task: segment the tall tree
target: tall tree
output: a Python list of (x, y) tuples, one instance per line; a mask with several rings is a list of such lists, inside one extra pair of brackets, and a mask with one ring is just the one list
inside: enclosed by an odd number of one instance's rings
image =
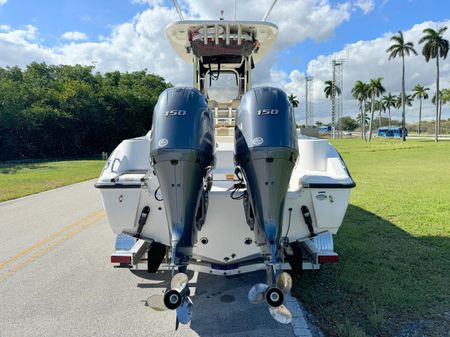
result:
[(385, 102), (384, 103), (383, 99), (378, 99), (380, 100), (376, 100), (374, 104), (374, 110), (378, 112), (379, 121), (378, 125), (380, 126), (378, 127), (382, 127), (382, 120), (381, 113), (385, 113), (387, 109)]
[(39, 158), (56, 158), (90, 156), (114, 149), (121, 140), (145, 134), (150, 129), (152, 122), (152, 112), (160, 93), (171, 85), (162, 78), (142, 71), (130, 73), (115, 72), (102, 74), (98, 73), (94, 74), (94, 68), (85, 66), (51, 65), (32, 63), (23, 70), (17, 67), (0, 69), (0, 160)]
[(358, 120), (361, 124), (361, 133), (362, 139), (366, 140), (366, 123), (362, 122), (367, 119), (365, 114), (366, 110), (365, 107), (365, 103), (368, 97), (368, 85), (362, 81), (358, 80), (359, 81), (356, 81), (351, 91), (354, 98), (358, 100), (360, 108), (360, 113), (363, 117)]
[(343, 116), (345, 117), (341, 117), (339, 123), (342, 127), (342, 130), (347, 131), (354, 131), (358, 126), (358, 122), (349, 116)]
[(299, 100), (297, 99), (297, 95), (296, 97), (292, 92), (288, 97), (288, 99), (294, 110), (295, 112), (295, 108), (297, 108), (299, 104)]
[(419, 112), (418, 129), (418, 133), (420, 136), (421, 132), (421, 120), (422, 104), (422, 100), (424, 99), (428, 99), (429, 97), (427, 91), (431, 90), (419, 84), (417, 84), (414, 88), (412, 98), (418, 98), (419, 100)]
[[(440, 110), (440, 116), (442, 112), (442, 105), (450, 103), (450, 88), (445, 88), (447, 89), (442, 89), (440, 95), (440, 101), (441, 105)], [(450, 121), (450, 118), (447, 120)], [(448, 123), (447, 124), (448, 126)]]
[[(356, 118), (357, 123), (360, 125), (365, 125), (367, 127), (369, 124), (369, 116), (366, 115), (362, 113), (359, 113)], [(364, 120), (364, 124), (363, 122)]]
[(447, 28), (446, 26), (440, 28), (436, 31), (430, 28), (424, 30), (423, 32), (425, 35), (419, 40), (419, 44), (425, 43), (422, 52), (427, 63), (430, 59), (435, 58), (436, 60), (436, 113), (435, 136), (435, 141), (438, 142), (439, 133), (440, 125), (440, 114), (439, 105), (440, 94), (439, 81), (440, 77), (439, 72), (439, 59), (440, 57), (444, 59), (447, 57), (449, 49), (449, 41), (443, 38), (443, 35)]
[(385, 92), (385, 88), (383, 86), (381, 82), (383, 78), (374, 78), (376, 79), (371, 79), (369, 84), (368, 85), (368, 93), (371, 101), (370, 108), (370, 112), (371, 116), (369, 130), (369, 142), (371, 141), (373, 128), (374, 112), (375, 98), (378, 97)]
[(450, 102), (450, 88), (445, 88), (447, 89), (442, 89), (441, 92), (440, 97), (443, 104), (446, 104)]
[[(328, 80), (324, 82), (325, 86), (324, 89), (325, 97), (333, 102), (333, 101), (337, 95), (338, 97), (341, 93), (341, 89), (331, 80)], [(332, 125), (333, 131), (332, 129), (333, 137), (334, 138), (335, 136), (335, 130), (336, 126), (337, 125)], [(337, 116), (333, 116), (334, 111), (332, 111), (332, 124), (333, 122), (336, 124), (335, 117)]]
[(405, 95), (405, 99), (403, 100), (402, 101), (401, 96), (397, 96), (397, 97), (396, 101), (395, 106), (397, 109), (401, 109), (403, 105), (410, 107), (412, 106), (412, 104), (413, 100), (412, 95)]
[(389, 60), (394, 59), (398, 57), (402, 57), (402, 90), (401, 94), (402, 106), (402, 140), (406, 141), (405, 102), (405, 56), (409, 56), (411, 54), (417, 55), (417, 53), (412, 42), (405, 42), (404, 37), (402, 31), (399, 31), (398, 34), (391, 37), (392, 45), (385, 51), (389, 53)]
[[(324, 90), (325, 96), (328, 100), (329, 97), (330, 99), (333, 98), (333, 93), (334, 95), (333, 88), (333, 82), (332, 80), (328, 80), (324, 82), (325, 86)], [(341, 90), (338, 86), (334, 84), (335, 93), (336, 95), (340, 95), (341, 94)]]
[(382, 99), (384, 103), (385, 107), (388, 111), (388, 125), (389, 131), (391, 128), (391, 107), (395, 107), (397, 96), (393, 95), (389, 92), (389, 94), (384, 96), (383, 97)]
[[(445, 104), (445, 99), (443, 96), (446, 89), (442, 89), (444, 90), (440, 90), (439, 94), (440, 100), (439, 98), (439, 103), (437, 103), (437, 97), (436, 92), (433, 96), (431, 100), (432, 104), (436, 105), (437, 109), (438, 107), (438, 112), (439, 120), (442, 112), (442, 105)], [(438, 124), (439, 128), (438, 130), (440, 130), (440, 123)], [(439, 131), (438, 132), (439, 134)]]
[(293, 108), (297, 108), (299, 104), (299, 100), (297, 99), (297, 95), (296, 97), (292, 92), (288, 97), (289, 101), (293, 107)]

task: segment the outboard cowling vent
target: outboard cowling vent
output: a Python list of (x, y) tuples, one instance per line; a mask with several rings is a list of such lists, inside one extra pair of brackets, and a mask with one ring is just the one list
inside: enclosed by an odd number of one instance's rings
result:
[(164, 91), (160, 96), (154, 111), (151, 135), (150, 155), (153, 167), (159, 182), (160, 186), (171, 236), (172, 248), (182, 247), (191, 248), (196, 243), (197, 230), (195, 224), (197, 212), (204, 193), (204, 181), (214, 164), (214, 153), (215, 149), (214, 134), (214, 119), (205, 97), (198, 90), (191, 88), (171, 88)]
[(283, 220), (283, 211), (286, 194), (293, 169), (298, 156), (298, 145), (296, 131), (296, 127), (293, 110), (285, 93), (280, 89), (268, 87), (260, 87), (248, 91), (242, 98), (236, 119), (236, 143), (235, 160), (237, 165), (241, 168), (247, 182), (247, 190), (249, 201), (249, 207), (252, 207), (256, 218), (255, 232), (257, 241), (260, 245), (270, 249), (271, 256), (276, 259), (276, 250), (280, 242)]

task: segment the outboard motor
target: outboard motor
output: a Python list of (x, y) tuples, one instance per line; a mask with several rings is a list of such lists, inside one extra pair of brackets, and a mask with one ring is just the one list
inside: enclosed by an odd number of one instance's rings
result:
[(296, 133), (296, 127), (293, 110), (285, 93), (280, 89), (268, 87), (260, 87), (248, 91), (242, 98), (236, 119), (236, 142), (235, 161), (242, 171), (247, 183), (247, 199), (245, 203), (252, 211), (245, 214), (254, 214), (255, 230), (256, 239), (263, 252), (273, 263), (277, 263), (277, 249), (280, 244), (282, 230), (284, 202), (292, 172), (298, 156), (298, 145)]
[(251, 303), (257, 304), (265, 301), (268, 305), (271, 316), (280, 323), (289, 324), (292, 320), (292, 315), (284, 303), (285, 295), (289, 294), (292, 286), (292, 280), (289, 274), (285, 272), (276, 275), (275, 265), (280, 263), (279, 249), (281, 245), (281, 237), (283, 226), (283, 210), (289, 183), (294, 166), (298, 156), (298, 144), (293, 110), (285, 93), (279, 89), (267, 87), (251, 89), (242, 98), (236, 118), (236, 142), (235, 159), (238, 169), (242, 171), (247, 184), (247, 191), (244, 195), (245, 214), (250, 218), (246, 221), (254, 228), (256, 240), (266, 261), (267, 269), (267, 283), (257, 283), (249, 291), (248, 298)]
[(214, 119), (205, 97), (198, 90), (191, 88), (171, 88), (164, 91), (159, 97), (158, 102), (154, 110), (150, 150), (150, 156), (154, 170), (159, 182), (163, 199), (171, 237), (172, 255), (171, 265), (174, 267), (180, 263), (184, 264), (191, 253), (193, 245), (197, 242), (197, 230), (201, 227), (199, 212), (205, 212), (206, 206), (204, 184), (214, 163), (215, 142), (214, 137)]

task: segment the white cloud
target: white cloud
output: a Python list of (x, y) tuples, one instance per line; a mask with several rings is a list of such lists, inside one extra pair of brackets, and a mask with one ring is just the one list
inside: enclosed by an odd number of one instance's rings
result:
[[(333, 35), (335, 28), (344, 22), (350, 20), (351, 10), (351, 2), (346, 2), (337, 5), (333, 5), (327, 0), (305, 0), (301, 1), (291, 0), (285, 0), (277, 3), (270, 15), (268, 21), (273, 22), (277, 24), (280, 32), (277, 42), (277, 46), (281, 49), (304, 40), (310, 38), (316, 41), (322, 41)], [(181, 6), (187, 10), (187, 17), (193, 18), (212, 19), (219, 19), (221, 10), (225, 10), (224, 15), (225, 19), (234, 19), (234, 1), (189, 0), (185, 0)], [(244, 3), (237, 1), (237, 19), (254, 20), (261, 20), (273, 1), (271, 0), (249, 0)]]
[[(17, 65), (23, 66), (33, 61), (42, 60), (45, 54), (47, 62), (95, 64), (100, 71), (118, 70), (131, 71), (146, 68), (150, 71), (160, 74), (173, 83), (187, 85), (192, 84), (192, 72), (191, 67), (178, 58), (166, 41), (165, 28), (169, 23), (179, 19), (175, 8), (162, 6), (160, 1), (146, 0), (134, 0), (141, 3), (146, 2), (151, 6), (128, 22), (115, 26), (110, 36), (104, 37), (98, 42), (74, 42), (54, 48), (49, 48), (31, 43), (23, 46), (23, 38), (16, 41), (9, 39), (9, 44), (3, 46), (0, 56), (0, 66)], [(316, 0), (294, 1), (285, 0), (275, 7), (269, 20), (278, 24), (280, 33), (275, 49), (258, 67), (255, 80), (261, 82), (270, 82), (269, 71), (274, 64), (276, 52), (309, 38), (320, 41), (332, 36), (336, 27), (350, 18), (350, 4), (333, 5), (327, 0)], [(225, 7), (223, 1), (198, 0), (179, 1), (186, 18), (219, 18), (221, 8), (234, 8), (234, 1), (228, 1), (230, 6)], [(244, 6), (238, 2), (238, 19), (242, 18), (260, 20), (271, 4), (271, 0), (251, 0)], [(80, 38), (84, 36), (70, 32), (65, 38)], [(234, 17), (234, 13), (226, 12), (225, 17)], [(20, 35), (22, 31), (11, 31), (10, 35), (16, 32)], [(0, 35), (0, 45), (5, 42)]]
[(5, 25), (1, 26), (3, 32), (0, 32), (0, 41), (4, 41), (6, 42), (23, 44), (24, 43), (32, 43), (29, 41), (36, 40), (37, 28), (31, 25), (26, 25), (23, 29), (13, 30), (8, 26)]
[(87, 40), (88, 38), (88, 36), (84, 33), (77, 31), (72, 31), (70, 32), (66, 32), (60, 37), (63, 39), (73, 41), (80, 41)]
[(188, 84), (192, 82), (192, 69), (174, 54), (165, 37), (165, 27), (171, 22), (176, 21), (177, 16), (175, 10), (164, 7), (157, 6), (154, 8), (146, 10), (138, 15), (129, 22), (114, 27), (109, 37), (102, 37), (101, 42), (81, 43), (73, 43), (54, 50), (54, 52), (62, 57), (65, 63), (71, 64), (76, 63), (92, 64), (94, 62), (100, 71), (108, 71), (112, 70), (131, 71), (144, 69), (161, 75), (174, 84)]
[[(366, 14), (370, 12), (374, 9), (375, 5), (374, 0), (356, 0), (354, 3), (355, 6), (364, 12), (364, 14)], [(382, 5), (385, 5), (384, 1)]]
[[(351, 95), (351, 88), (358, 79), (367, 82), (372, 78), (383, 77), (383, 84), (387, 92), (399, 94), (401, 90), (401, 59), (388, 60), (388, 55), (386, 51), (390, 44), (390, 38), (394, 34), (390, 32), (379, 38), (368, 41), (360, 41), (348, 45), (342, 50), (329, 55), (319, 57), (309, 62), (307, 73), (315, 77), (314, 86), (314, 109), (316, 119), (330, 121), (330, 101), (325, 99), (323, 92), (323, 82), (332, 78), (331, 62), (333, 58), (348, 58), (344, 68), (344, 86), (343, 90), (344, 108), (344, 115), (356, 116), (358, 109), (357, 103)], [(406, 75), (405, 82), (407, 94), (411, 94), (412, 89), (417, 83), (430, 88), (431, 97), (435, 91), (435, 59), (427, 63), (421, 53), (423, 46), (417, 44), (425, 28), (431, 27), (435, 28), (443, 25), (450, 26), (450, 20), (442, 23), (426, 22), (413, 26), (410, 30), (404, 31), (405, 40), (414, 42), (415, 48), (419, 55), (407, 57), (405, 61), (406, 65)], [(304, 82), (304, 74), (300, 74), (296, 69), (289, 74), (285, 75), (282, 79), (278, 77), (274, 78), (274, 83), (283, 83), (282, 86), (288, 93), (293, 92), (301, 98), (303, 104)], [(450, 87), (450, 63), (446, 61), (441, 62), (440, 73), (441, 87)], [(434, 107), (428, 99), (423, 106), (423, 115), (425, 119), (434, 119)], [(418, 117), (418, 105), (416, 101), (413, 106), (407, 109), (406, 113), (407, 119), (414, 122)], [(392, 113), (394, 118), (400, 119), (400, 112), (394, 109)], [(300, 107), (301, 121), (304, 120), (303, 113), (305, 107)], [(443, 117), (448, 116), (448, 108), (443, 108)]]
[(5, 4), (8, 0), (0, 0), (0, 6)]
[(0, 32), (0, 50), (2, 50), (0, 57), (0, 66), (12, 66), (16, 65), (20, 66), (24, 66), (34, 61), (38, 62), (59, 63), (60, 61), (52, 50), (43, 47), (35, 43), (37, 31), (36, 27), (29, 25), (24, 28), (26, 29), (11, 30), (4, 32)]
[[(33, 26), (13, 30), (8, 27), (0, 28), (0, 66), (24, 66), (34, 61), (55, 64), (95, 64), (99, 71), (131, 71), (144, 69), (159, 74), (175, 85), (192, 85), (192, 68), (175, 55), (168, 43), (165, 34), (165, 28), (169, 23), (179, 20), (175, 8), (163, 6), (160, 1), (142, 0), (135, 1), (150, 3), (150, 8), (137, 15), (131, 20), (113, 28), (110, 36), (102, 36), (99, 42), (72, 42), (49, 49), (38, 43), (38, 30)], [(269, 19), (279, 26), (279, 36), (273, 52), (257, 65), (254, 78), (254, 85), (272, 85), (282, 87), (289, 93), (294, 92), (304, 104), (304, 74), (297, 70), (286, 73), (276, 69), (276, 53), (307, 39), (322, 41), (332, 37), (337, 27), (350, 19), (353, 11), (358, 8), (358, 1), (352, 0), (336, 5), (327, 0), (306, 0), (302, 1), (284, 0), (275, 7)], [(309, 63), (307, 74), (315, 76), (314, 89), (314, 109), (318, 119), (328, 119), (330, 103), (323, 97), (323, 82), (331, 78), (330, 60), (334, 57), (349, 57), (344, 69), (344, 114), (355, 115), (357, 111), (357, 106), (350, 93), (351, 86), (359, 79), (366, 81), (374, 77), (384, 77), (383, 82), (388, 92), (398, 93), (400, 89), (400, 60), (389, 61), (386, 52), (392, 32), (386, 35), (371, 41), (360, 41), (348, 45), (342, 50), (332, 55), (320, 56)], [(205, 0), (185, 0), (179, 2), (187, 18), (211, 19), (220, 17), (220, 9), (225, 9), (225, 19), (234, 19), (234, 0), (229, 2)], [(428, 86), (434, 91), (434, 63), (426, 64), (422, 56), (407, 58), (407, 88), (411, 89), (417, 82)], [(245, 4), (238, 2), (237, 19), (260, 20), (271, 4), (271, 0), (249, 0)], [(405, 32), (405, 39), (417, 42), (421, 35), (423, 29), (430, 26), (436, 28), (437, 24), (432, 22), (425, 22)], [(450, 62), (443, 62), (441, 69), (442, 84), (448, 85), (450, 78)], [(433, 115), (431, 104), (427, 102), (424, 106), (424, 116), (431, 119)], [(416, 115), (416, 107), (406, 113), (408, 117)], [(298, 109), (300, 114), (305, 110), (302, 106)], [(418, 53), (423, 46), (416, 46)], [(441, 24), (450, 25), (450, 21)]]
[(147, 4), (151, 6), (158, 5), (162, 5), (164, 2), (164, 0), (132, 0), (130, 1), (134, 4)]
[[(255, 83), (270, 84), (270, 71), (276, 61), (276, 54), (289, 47), (308, 39), (318, 42), (324, 41), (333, 36), (336, 28), (350, 19), (353, 6), (350, 1), (335, 5), (327, 0), (284, 0), (278, 2), (267, 20), (278, 25), (279, 33), (272, 52), (267, 55), (258, 65), (256, 69), (254, 79)], [(223, 8), (225, 21), (234, 19), (234, 1), (186, 0), (179, 3), (185, 12), (185, 18), (198, 19), (218, 19)], [(237, 20), (261, 20), (273, 1), (269, 0), (249, 0), (244, 2), (237, 1)]]

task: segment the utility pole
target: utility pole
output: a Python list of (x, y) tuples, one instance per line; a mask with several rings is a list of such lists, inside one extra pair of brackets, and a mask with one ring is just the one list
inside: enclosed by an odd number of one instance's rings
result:
[[(331, 113), (332, 125), (332, 138), (335, 139), (337, 135), (338, 138), (342, 137), (342, 133), (340, 123), (340, 119), (342, 118), (343, 106), (343, 97), (342, 99), (343, 91), (343, 66), (347, 59), (333, 59), (331, 63), (332, 63), (332, 69), (333, 73), (332, 82), (332, 109)], [(340, 89), (341, 94), (337, 94), (336, 88)]]
[(305, 126), (313, 126), (314, 121), (313, 120), (313, 107), (312, 103), (313, 89), (313, 77), (309, 76), (305, 76)]

